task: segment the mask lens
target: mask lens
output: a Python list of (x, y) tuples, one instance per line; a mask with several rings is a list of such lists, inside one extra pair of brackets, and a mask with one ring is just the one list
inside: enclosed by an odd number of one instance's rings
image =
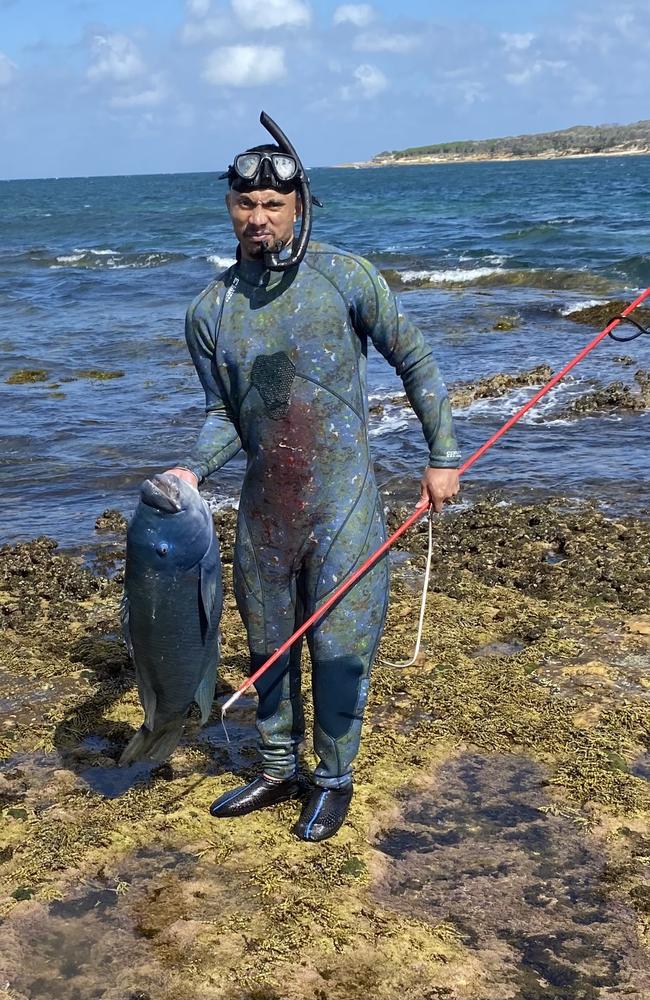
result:
[(288, 155), (280, 154), (272, 154), (272, 161), (275, 173), (279, 180), (287, 181), (293, 178), (297, 171), (297, 166), (293, 157)]
[(261, 159), (260, 154), (255, 152), (250, 153), (244, 153), (237, 156), (234, 162), (234, 166), (239, 176), (247, 180), (253, 179), (258, 171)]

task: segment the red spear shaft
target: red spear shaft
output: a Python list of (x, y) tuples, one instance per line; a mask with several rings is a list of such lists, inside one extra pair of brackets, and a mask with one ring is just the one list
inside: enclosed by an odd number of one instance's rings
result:
[[(251, 686), (302, 636), (329, 611), (329, 610), (384, 554), (428, 509), (428, 505), (419, 505), (394, 533), (355, 571), (337, 587), (322, 605), (250, 676), (244, 681), (222, 707), (222, 720), (225, 713), (240, 696)], [(599, 333), (571, 360), (541, 388), (481, 446), (463, 463), (459, 470), (461, 476), (570, 371), (577, 365), (620, 323), (622, 318), (627, 317), (650, 295), (650, 287), (644, 291)]]

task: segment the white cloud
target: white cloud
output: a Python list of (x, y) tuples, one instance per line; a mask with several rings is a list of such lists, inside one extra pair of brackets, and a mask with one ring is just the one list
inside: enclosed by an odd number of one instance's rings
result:
[(500, 37), (504, 45), (505, 50), (509, 52), (513, 51), (518, 52), (528, 49), (535, 38), (534, 33), (502, 33)]
[(296, 27), (309, 24), (311, 19), (311, 12), (309, 6), (302, 0), (232, 0), (232, 8), (238, 18), (247, 29), (272, 29), (282, 27)]
[(388, 86), (388, 80), (381, 70), (369, 64), (362, 64), (356, 68), (353, 75), (356, 81), (356, 86), (353, 88), (342, 88), (342, 96), (346, 99), (351, 99), (356, 95), (364, 99), (371, 99), (377, 96), (385, 90)]
[(122, 82), (133, 79), (144, 72), (145, 66), (136, 45), (127, 36), (118, 34), (94, 36), (92, 43), (95, 60), (86, 73), (90, 80), (112, 80), (116, 82)]
[(360, 35), (354, 42), (354, 48), (361, 51), (404, 53), (411, 51), (421, 45), (421, 40), (418, 36), (399, 33), (392, 33), (375, 31)]
[(211, 0), (186, 0), (186, 7), (190, 16), (195, 17), (205, 17), (210, 10)]
[(181, 31), (181, 38), (182, 42), (189, 45), (203, 42), (212, 39), (225, 37), (231, 27), (231, 22), (224, 15), (214, 15), (201, 20), (190, 20), (183, 25)]
[(488, 94), (486, 88), (481, 82), (474, 80), (459, 81), (458, 88), (464, 105), (470, 106), (476, 103), (484, 102), (488, 100)]
[(168, 93), (167, 88), (164, 84), (161, 76), (152, 77), (150, 87), (130, 93), (118, 94), (112, 97), (109, 102), (110, 106), (116, 108), (135, 109), (156, 107), (163, 103), (166, 98)]
[(375, 16), (374, 10), (370, 4), (344, 4), (335, 9), (332, 22), (336, 25), (348, 23), (360, 28), (365, 27), (373, 21)]
[(272, 82), (280, 79), (286, 75), (286, 68), (284, 60), (284, 51), (281, 47), (271, 46), (251, 46), (238, 45), (218, 48), (206, 60), (203, 77), (207, 82), (217, 85), (237, 87), (255, 86)]
[(522, 70), (506, 73), (505, 76), (506, 81), (515, 86), (523, 86), (544, 73), (558, 74), (567, 68), (568, 62), (561, 60), (553, 60), (539, 59), (526, 65)]
[(7, 87), (12, 83), (17, 73), (17, 68), (15, 65), (4, 53), (0, 52), (0, 87)]

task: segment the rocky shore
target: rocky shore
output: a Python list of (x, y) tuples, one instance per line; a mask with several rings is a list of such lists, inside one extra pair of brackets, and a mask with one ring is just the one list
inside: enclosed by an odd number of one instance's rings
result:
[[(376, 664), (350, 821), (335, 839), (317, 847), (299, 843), (288, 832), (297, 808), (292, 803), (233, 823), (216, 824), (206, 810), (213, 797), (256, 771), (253, 698), (232, 716), (226, 745), (217, 710), (202, 733), (194, 725), (167, 765), (117, 769), (115, 759), (142, 717), (118, 624), (124, 522), (109, 513), (100, 521), (103, 542), (96, 551), (72, 557), (44, 538), (0, 550), (0, 699), (4, 708), (0, 742), (0, 872), (0, 995), (10, 1000), (100, 998), (114, 1000), (355, 1000), (502, 999), (644, 997), (648, 981), (650, 817), (650, 615), (650, 522), (643, 517), (608, 520), (594, 505), (557, 499), (530, 506), (507, 506), (501, 496), (485, 496), (466, 509), (449, 509), (434, 525), (435, 566), (420, 659), (411, 669)], [(397, 662), (407, 657), (415, 634), (427, 530), (421, 522), (394, 553), (390, 614), (379, 656)], [(231, 691), (246, 670), (245, 639), (228, 584), (219, 698)], [(215, 514), (226, 564), (231, 560), (234, 512)], [(404, 512), (392, 511), (388, 525), (396, 526)]]
[(488, 153), (438, 155), (434, 154), (427, 154), (399, 157), (378, 155), (370, 160), (338, 164), (336, 166), (343, 169), (348, 168), (360, 169), (367, 168), (428, 165), (448, 163), (512, 162), (526, 160), (545, 161), (552, 160), (581, 159), (593, 157), (600, 157), (650, 155), (650, 145), (636, 145), (631, 147), (615, 147), (610, 150), (597, 152), (559, 151), (547, 151), (536, 154), (509, 154), (495, 155)]

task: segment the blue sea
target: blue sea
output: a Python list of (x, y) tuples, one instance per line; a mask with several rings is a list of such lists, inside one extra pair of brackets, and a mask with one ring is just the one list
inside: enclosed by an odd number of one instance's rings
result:
[[(224, 184), (207, 174), (72, 178), (0, 182), (0, 314), (0, 464), (2, 479), (1, 542), (48, 534), (72, 548), (93, 540), (95, 518), (108, 506), (131, 512), (140, 480), (185, 455), (203, 422), (203, 396), (184, 344), (183, 323), (187, 303), (234, 258), (234, 243), (223, 202)], [(313, 237), (367, 256), (382, 269), (431, 344), (449, 385), (499, 372), (520, 372), (546, 362), (556, 371), (597, 332), (570, 319), (570, 312), (587, 303), (632, 298), (650, 282), (650, 158), (630, 156), (537, 162), (453, 164), (375, 169), (313, 169), (311, 185), (325, 207), (316, 211)], [(613, 412), (567, 419), (564, 410), (571, 399), (598, 384), (631, 380), (636, 369), (650, 367), (650, 337), (625, 345), (606, 341), (467, 474), (467, 499), (494, 487), (513, 500), (555, 495), (593, 499), (613, 513), (649, 511), (650, 489), (647, 479), (649, 414)], [(414, 415), (394, 400), (402, 385), (380, 356), (372, 355), (369, 368), (371, 402), (382, 403), (371, 430), (379, 481), (387, 495), (415, 501), (426, 450)], [(465, 458), (535, 391), (527, 387), (459, 410), (455, 417)], [(206, 493), (217, 506), (236, 499), (244, 465), (241, 454), (207, 483)], [(23, 368), (43, 370), (43, 381), (17, 385), (5, 381)], [(514, 330), (493, 329), (503, 317), (516, 318)], [(614, 359), (631, 354), (632, 366)]]

